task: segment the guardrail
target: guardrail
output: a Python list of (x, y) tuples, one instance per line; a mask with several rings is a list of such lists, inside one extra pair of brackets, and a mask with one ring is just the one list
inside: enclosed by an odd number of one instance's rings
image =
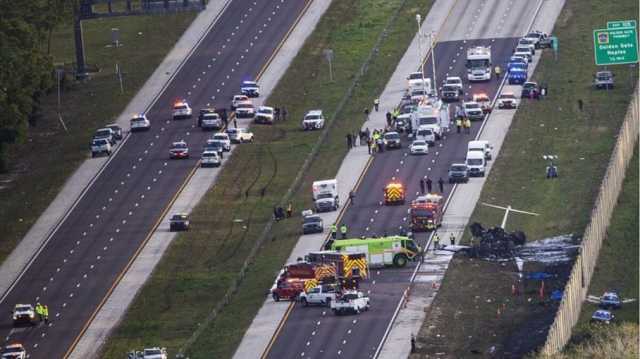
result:
[(621, 191), (626, 169), (633, 155), (635, 145), (638, 138), (640, 119), (639, 83), (635, 92), (621, 128), (594, 206), (592, 212), (589, 223), (585, 231), (578, 255), (574, 264), (568, 281), (564, 289), (564, 294), (555, 318), (549, 330), (546, 341), (541, 350), (542, 354), (553, 355), (561, 351), (571, 337), (573, 328), (579, 318), (582, 305), (586, 297), (589, 286), (597, 261), (602, 244), (606, 237), (606, 232), (619, 195)]

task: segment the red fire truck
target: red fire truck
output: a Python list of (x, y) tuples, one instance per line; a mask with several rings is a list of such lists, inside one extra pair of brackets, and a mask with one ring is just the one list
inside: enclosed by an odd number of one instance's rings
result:
[(414, 232), (433, 230), (441, 225), (443, 214), (442, 208), (443, 204), (443, 197), (436, 194), (426, 194), (428, 195), (418, 197), (416, 200), (412, 201), (410, 209), (411, 227)]

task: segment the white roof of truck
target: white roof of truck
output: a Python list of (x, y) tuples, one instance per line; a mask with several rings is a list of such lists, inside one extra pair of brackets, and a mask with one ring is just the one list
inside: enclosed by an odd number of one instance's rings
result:
[(469, 59), (490, 57), (491, 55), (491, 48), (489, 47), (477, 46), (476, 47), (472, 47), (467, 49), (467, 58)]

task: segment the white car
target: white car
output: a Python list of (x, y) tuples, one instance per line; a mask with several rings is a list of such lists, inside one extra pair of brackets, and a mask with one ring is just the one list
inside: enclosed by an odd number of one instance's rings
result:
[(251, 118), (255, 116), (255, 109), (252, 103), (248, 102), (244, 102), (246, 103), (239, 103), (235, 109), (236, 117), (241, 118)]
[(415, 135), (415, 140), (420, 140), (425, 142), (429, 145), (434, 145), (437, 139), (436, 133), (435, 132), (433, 128), (428, 126), (421, 126), (416, 130)]
[(408, 88), (412, 88), (418, 86), (422, 86), (423, 84), (423, 80), (426, 80), (422, 72), (411, 72), (407, 77), (408, 84)]
[(424, 140), (415, 140), (411, 143), (410, 148), (410, 154), (415, 155), (429, 154), (428, 153), (429, 144)]
[(18, 343), (13, 343), (15, 344), (10, 344), (5, 346), (1, 354), (0, 358), (3, 359), (26, 359), (26, 351), (22, 344)]
[(219, 167), (221, 164), (221, 158), (216, 150), (206, 150), (202, 153), (201, 162), (201, 167), (206, 167), (210, 166), (215, 167)]
[(531, 63), (533, 58), (530, 52), (526, 49), (522, 49), (519, 51), (515, 51), (513, 55), (514, 56), (522, 57), (529, 63)]
[(231, 149), (231, 142), (230, 138), (228, 134), (224, 132), (221, 132), (214, 134), (212, 138), (213, 140), (217, 140), (223, 143), (223, 148), (225, 152), (229, 152)]
[(517, 98), (514, 93), (510, 92), (504, 92), (499, 95), (499, 96), (497, 100), (497, 105), (499, 109), (516, 109), (518, 105), (518, 101)]
[(410, 93), (410, 97), (411, 101), (418, 102), (428, 97), (429, 93), (425, 88), (413, 88)]
[(269, 124), (273, 124), (274, 120), (274, 109), (273, 107), (265, 106), (260, 106), (257, 111), (255, 117), (255, 123)]
[(192, 110), (188, 103), (185, 101), (179, 101), (175, 103), (174, 102), (172, 115), (174, 120), (177, 119), (191, 118), (192, 116)]
[(474, 101), (467, 101), (463, 103), (463, 110), (465, 114), (465, 116), (471, 120), (481, 120), (484, 118), (484, 114), (482, 108), (479, 103), (478, 103)]
[(93, 139), (91, 145), (91, 150), (92, 158), (98, 156), (96, 155), (105, 154), (110, 157), (112, 151), (112, 147), (108, 140), (106, 139)]
[(255, 135), (246, 128), (228, 128), (226, 131), (229, 136), (230, 140), (232, 143), (236, 143), (253, 142), (254, 136)]
[(303, 130), (312, 130), (319, 129), (323, 128), (325, 124), (325, 119), (322, 110), (310, 110), (305, 115), (302, 122), (302, 126)]
[(449, 86), (456, 87), (460, 90), (463, 90), (463, 83), (461, 78), (459, 77), (450, 77), (452, 76), (448, 77), (444, 80), (443, 86)]
[(168, 359), (168, 357), (167, 352), (165, 348), (153, 347), (155, 348), (148, 348), (144, 349), (142, 355), (143, 353), (142, 359)]
[(238, 105), (242, 103), (252, 103), (248, 96), (244, 95), (234, 95), (232, 100), (231, 107), (232, 110), (235, 110)]
[(173, 142), (169, 152), (170, 154), (170, 159), (185, 159), (189, 158), (189, 149), (187, 143), (184, 141), (176, 141), (178, 142)]
[(249, 97), (259, 97), (259, 85), (254, 81), (243, 81), (240, 88), (241, 92), (241, 94), (245, 95)]
[(523, 47), (521, 48), (528, 47), (530, 50), (532, 55), (536, 54), (535, 53), (536, 48), (535, 47), (536, 41), (532, 39), (524, 37), (520, 39), (517, 45), (517, 49)]
[(350, 313), (359, 314), (360, 312), (369, 310), (370, 305), (369, 301), (369, 297), (365, 296), (362, 292), (356, 291), (345, 291), (341, 297), (336, 300), (330, 302), (330, 306), (335, 315), (338, 315), (346, 313)]
[(34, 325), (32, 324), (36, 324), (36, 320), (34, 307), (30, 304), (16, 304), (12, 313), (12, 316), (14, 325), (18, 325), (24, 323)]
[(132, 132), (149, 130), (151, 128), (151, 124), (145, 114), (137, 114), (132, 117), (130, 121), (130, 131)]

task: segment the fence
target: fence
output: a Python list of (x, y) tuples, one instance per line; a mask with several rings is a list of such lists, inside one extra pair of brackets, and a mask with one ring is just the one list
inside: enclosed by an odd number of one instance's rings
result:
[(585, 231), (579, 254), (574, 264), (568, 281), (564, 290), (564, 295), (553, 323), (550, 328), (545, 344), (541, 350), (541, 354), (550, 355), (558, 353), (571, 338), (572, 330), (579, 318), (582, 305), (586, 297), (588, 289), (602, 244), (606, 236), (606, 232), (621, 189), (628, 163), (633, 155), (635, 144), (638, 138), (640, 118), (640, 101), (638, 97), (638, 91), (640, 87), (636, 86), (636, 92), (631, 102), (620, 131), (594, 206), (589, 223)]

